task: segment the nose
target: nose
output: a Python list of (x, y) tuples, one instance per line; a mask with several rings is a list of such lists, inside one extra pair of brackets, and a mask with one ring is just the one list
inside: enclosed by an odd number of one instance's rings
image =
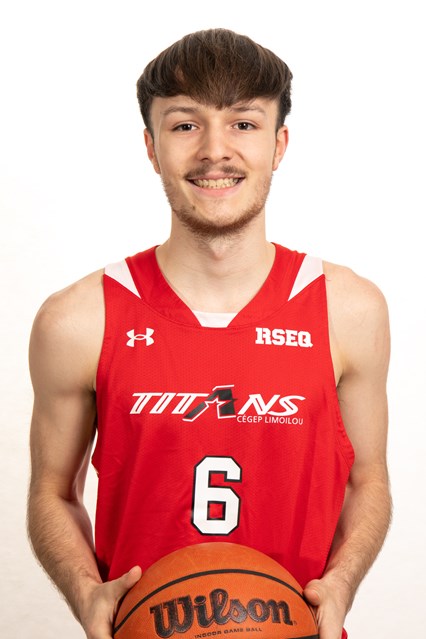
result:
[(205, 128), (200, 138), (200, 144), (197, 155), (200, 161), (207, 161), (213, 163), (217, 163), (223, 161), (230, 160), (233, 155), (233, 151), (229, 137), (224, 129), (218, 126), (210, 126)]

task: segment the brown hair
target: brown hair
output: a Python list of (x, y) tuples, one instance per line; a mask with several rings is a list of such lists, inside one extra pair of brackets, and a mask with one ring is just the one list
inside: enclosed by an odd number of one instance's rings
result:
[(286, 64), (272, 52), (247, 37), (225, 29), (210, 29), (189, 34), (166, 49), (147, 65), (137, 83), (137, 95), (140, 108), (145, 125), (152, 134), (150, 116), (153, 97), (170, 97), (178, 95), (185, 95), (201, 103), (215, 106), (220, 109), (228, 107), (241, 101), (248, 101), (261, 97), (278, 100), (279, 110), (277, 128), (282, 125), (291, 108), (291, 87), (292, 73)]

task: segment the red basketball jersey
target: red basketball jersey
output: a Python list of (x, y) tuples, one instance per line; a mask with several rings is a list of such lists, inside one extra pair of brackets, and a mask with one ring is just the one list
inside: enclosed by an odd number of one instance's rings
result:
[(158, 267), (153, 248), (105, 269), (106, 330), (97, 378), (98, 434), (93, 462), (100, 478), (95, 532), (97, 557), (104, 578), (117, 578), (137, 563), (144, 569), (169, 552), (188, 545), (210, 541), (229, 541), (253, 547), (278, 560), (303, 585), (323, 572), (343, 502), (347, 480), (354, 455), (340, 415), (330, 352), (325, 284), (321, 260), (276, 246), (276, 257), (269, 276), (256, 296), (241, 310), (226, 328), (203, 328), (194, 314), (171, 289)]

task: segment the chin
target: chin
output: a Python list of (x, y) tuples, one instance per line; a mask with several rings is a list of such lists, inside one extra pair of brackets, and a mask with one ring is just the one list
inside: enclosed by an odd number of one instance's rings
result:
[(232, 219), (224, 219), (220, 221), (213, 221), (200, 218), (195, 216), (193, 212), (190, 213), (184, 209), (175, 210), (174, 212), (177, 218), (183, 225), (187, 229), (201, 239), (214, 239), (238, 235), (243, 231), (250, 226), (253, 221), (259, 217), (263, 209), (256, 206), (249, 209), (241, 214), (236, 218)]

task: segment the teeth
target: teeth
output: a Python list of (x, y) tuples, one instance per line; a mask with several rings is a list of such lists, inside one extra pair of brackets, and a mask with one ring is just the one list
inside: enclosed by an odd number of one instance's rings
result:
[(221, 178), (217, 180), (209, 179), (210, 180), (204, 179), (194, 180), (195, 184), (200, 187), (205, 188), (219, 189), (233, 186), (237, 184), (240, 178)]

